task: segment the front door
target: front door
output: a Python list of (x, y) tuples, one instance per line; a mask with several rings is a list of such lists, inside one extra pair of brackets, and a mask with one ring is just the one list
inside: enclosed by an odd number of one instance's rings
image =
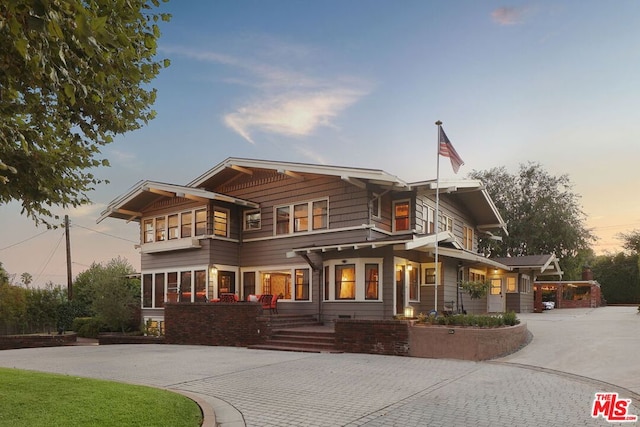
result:
[(490, 286), (488, 294), (488, 304), (487, 311), (491, 313), (500, 313), (504, 312), (505, 305), (503, 287), (501, 278), (494, 278), (490, 280)]

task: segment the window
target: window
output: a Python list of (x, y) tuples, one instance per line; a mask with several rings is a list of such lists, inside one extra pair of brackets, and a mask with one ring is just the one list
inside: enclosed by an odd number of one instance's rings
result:
[(153, 283), (151, 274), (144, 274), (142, 282), (143, 289), (142, 293), (143, 295), (142, 302), (142, 308), (148, 308), (153, 307)]
[(450, 217), (442, 214), (441, 218), (442, 223), (441, 221), (442, 228), (441, 226), (441, 231), (448, 231), (453, 232), (454, 227), (454, 223), (453, 218)]
[(280, 207), (276, 209), (276, 235), (287, 234), (289, 233), (290, 209), (287, 205), (286, 207)]
[(523, 293), (530, 293), (531, 291), (531, 281), (529, 276), (525, 274), (522, 274), (520, 280), (520, 292)]
[(179, 238), (178, 217), (177, 213), (173, 215), (169, 215), (168, 218), (168, 236), (169, 240)]
[(163, 308), (166, 302), (175, 302), (179, 301), (184, 302), (205, 302), (206, 298), (207, 271), (205, 267), (197, 270), (147, 273), (142, 274), (142, 308)]
[(192, 277), (191, 271), (184, 271), (180, 273), (180, 302), (193, 302), (193, 290), (191, 277)]
[(507, 276), (506, 279), (506, 292), (511, 293), (516, 293), (517, 291), (517, 276)]
[(355, 282), (356, 284), (355, 275), (355, 264), (346, 264), (344, 265), (337, 265), (335, 268), (335, 299), (355, 299), (356, 295)]
[(435, 232), (435, 220), (434, 222), (435, 214), (435, 209), (427, 205), (423, 205), (423, 209), (424, 221), (423, 227), (424, 233), (429, 234)]
[(164, 217), (160, 217), (155, 220), (156, 224), (155, 235), (155, 241), (164, 241), (165, 239), (165, 219)]
[(313, 202), (313, 230), (324, 229), (328, 228), (328, 200), (322, 200)]
[(379, 299), (379, 285), (378, 264), (365, 264), (365, 299), (370, 300), (375, 300)]
[[(178, 302), (178, 290), (179, 292), (178, 283), (178, 272), (171, 272), (167, 274), (167, 302)], [(164, 280), (164, 273), (160, 273), (163, 278)], [(159, 274), (156, 274), (156, 281), (158, 278)]]
[(206, 209), (195, 210), (195, 236), (201, 236), (207, 234), (207, 213)]
[(317, 200), (314, 201), (285, 206), (276, 207), (275, 212), (275, 234), (280, 235), (303, 232), (328, 228), (328, 200)]
[(308, 204), (302, 204), (294, 205), (294, 232), (308, 231), (308, 225), (309, 217), (308, 208)]
[(181, 214), (181, 237), (183, 238), (190, 237), (192, 234), (192, 212), (185, 212)]
[(249, 295), (253, 295), (256, 294), (256, 272), (243, 272), (243, 294), (245, 298)]
[(309, 300), (309, 269), (295, 269), (295, 300)]
[(474, 282), (482, 282), (486, 281), (486, 272), (482, 270), (479, 270), (470, 268), (469, 271), (469, 281)]
[[(164, 307), (165, 297), (165, 277), (163, 273), (159, 274), (156, 274), (154, 286), (154, 292), (155, 300), (154, 307), (159, 308)], [(150, 274), (144, 276), (151, 276)]]
[(229, 212), (225, 210), (214, 209), (214, 235), (218, 236), (227, 237), (228, 235), (228, 220)]
[(206, 270), (196, 270), (195, 273), (195, 302), (204, 302), (207, 300), (206, 295)]
[(324, 299), (331, 301), (380, 301), (382, 297), (381, 287), (382, 267), (382, 260), (377, 258), (358, 258), (360, 259), (342, 260), (331, 260), (324, 263)]
[(261, 228), (261, 214), (259, 210), (255, 210), (253, 211), (248, 211), (244, 213), (244, 231), (258, 230), (262, 229)]
[[(142, 243), (148, 243), (187, 238), (194, 236), (202, 236), (207, 234), (207, 209), (199, 209), (194, 211), (188, 211), (150, 218), (142, 219)], [(228, 212), (224, 211), (216, 211), (214, 212), (223, 212), (215, 218), (217, 220), (218, 234), (224, 228), (226, 231), (225, 237), (228, 235)], [(195, 229), (194, 226), (194, 215), (195, 217)]]
[(491, 279), (490, 284), (490, 290), (489, 288), (490, 295), (501, 295), (502, 291), (502, 279), (500, 278), (493, 278), (495, 279)]
[(410, 217), (409, 213), (410, 209), (409, 202), (407, 201), (400, 201), (394, 202), (393, 209), (393, 231), (405, 231), (409, 230), (410, 226)]
[(268, 294), (277, 295), (281, 299), (291, 299), (291, 282), (292, 270), (283, 270), (281, 271), (277, 271), (261, 272), (262, 292), (264, 294)]
[[(423, 270), (424, 274), (422, 282), (423, 285), (436, 285), (436, 263), (426, 263), (421, 265)], [(438, 264), (438, 275), (439, 279), (438, 281), (438, 285), (442, 284), (442, 264), (440, 261)]]
[(329, 273), (329, 266), (325, 266), (324, 269), (324, 300), (328, 300), (330, 298), (329, 295), (330, 280)]
[(464, 249), (471, 251), (473, 250), (473, 229), (465, 225), (463, 227), (463, 240), (462, 245)]
[(144, 235), (143, 242), (146, 243), (153, 242), (154, 240), (154, 230), (153, 219), (147, 219), (145, 220), (144, 221)]
[(376, 193), (372, 193), (372, 199), (370, 203), (371, 213), (372, 217), (376, 218), (380, 218), (381, 216), (381, 210), (380, 195)]

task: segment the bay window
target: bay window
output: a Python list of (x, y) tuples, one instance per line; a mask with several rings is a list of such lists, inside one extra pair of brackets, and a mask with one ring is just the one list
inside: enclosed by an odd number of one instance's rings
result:
[(344, 265), (339, 265), (335, 266), (335, 299), (339, 299), (341, 300), (348, 299), (352, 300), (356, 298), (355, 279), (355, 264), (346, 264)]

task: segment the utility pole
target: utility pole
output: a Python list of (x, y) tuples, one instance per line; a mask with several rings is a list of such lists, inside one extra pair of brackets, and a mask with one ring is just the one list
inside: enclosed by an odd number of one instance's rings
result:
[(65, 220), (64, 224), (65, 228), (66, 244), (67, 271), (68, 300), (71, 301), (73, 298), (72, 280), (71, 259), (70, 234), (69, 236), (69, 216), (65, 214)]

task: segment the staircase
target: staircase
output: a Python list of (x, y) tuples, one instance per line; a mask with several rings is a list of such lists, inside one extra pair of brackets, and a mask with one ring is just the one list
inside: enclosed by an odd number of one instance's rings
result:
[(249, 346), (250, 349), (256, 349), (320, 353), (324, 352), (335, 353), (342, 352), (337, 350), (335, 344), (335, 334), (332, 327), (323, 326), (312, 316), (288, 315), (279, 315), (269, 317), (272, 329), (272, 336), (263, 343)]

